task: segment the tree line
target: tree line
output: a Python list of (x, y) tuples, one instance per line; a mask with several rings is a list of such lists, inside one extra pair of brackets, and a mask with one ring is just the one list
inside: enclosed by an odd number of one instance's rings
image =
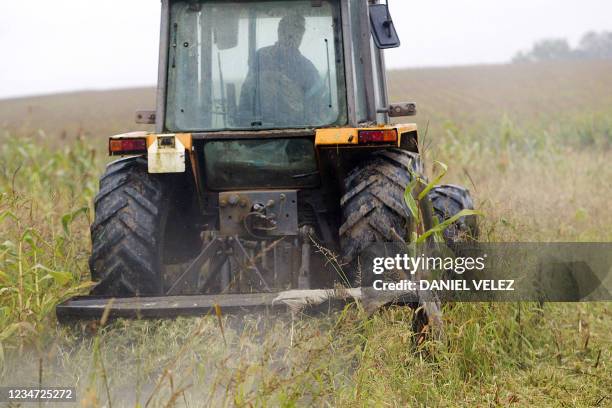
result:
[(576, 47), (572, 48), (566, 39), (558, 38), (545, 39), (535, 43), (531, 50), (517, 53), (511, 62), (518, 63), (563, 60), (579, 60), (602, 59), (612, 59), (612, 32), (607, 31), (599, 32), (592, 31), (585, 34), (581, 39)]

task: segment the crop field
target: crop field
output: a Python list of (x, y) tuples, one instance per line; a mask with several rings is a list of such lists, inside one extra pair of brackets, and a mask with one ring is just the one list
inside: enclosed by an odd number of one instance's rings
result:
[[(356, 305), (329, 317), (316, 319), (264, 316), (183, 318), (172, 321), (114, 321), (107, 324), (59, 326), (54, 317), (54, 305), (70, 296), (85, 293), (90, 286), (87, 262), (90, 250), (89, 225), (93, 217), (92, 201), (105, 164), (107, 135), (146, 128), (133, 125), (133, 111), (155, 107), (153, 89), (86, 92), (0, 101), (0, 385), (75, 386), (80, 407), (123, 406), (392, 406), (611, 406), (612, 400), (612, 307), (607, 303), (554, 304), (506, 303), (445, 305), (445, 338), (414, 347), (410, 310), (390, 309), (368, 316)], [(417, 102), (420, 140), (430, 176), (437, 170), (430, 164), (439, 160), (450, 168), (444, 182), (468, 185), (481, 212), (482, 241), (493, 242), (612, 242), (612, 62), (601, 61), (402, 70), (389, 72), (391, 100)]]

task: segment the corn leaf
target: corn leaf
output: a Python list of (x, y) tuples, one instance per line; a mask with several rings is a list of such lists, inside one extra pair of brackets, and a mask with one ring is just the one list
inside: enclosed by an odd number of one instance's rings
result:
[(448, 167), (446, 164), (436, 161), (435, 160), (434, 164), (440, 167), (442, 170), (435, 178), (433, 181), (428, 184), (425, 188), (419, 195), (417, 199), (420, 201), (421, 200), (426, 197), (429, 192), (444, 178), (448, 171)]
[(10, 218), (16, 221), (18, 220), (17, 216), (11, 211), (10, 210), (6, 210), (2, 212), (0, 212), (0, 222), (3, 222), (6, 218)]
[(462, 210), (454, 216), (435, 226), (426, 232), (418, 238), (417, 243), (421, 243), (426, 241), (431, 235), (438, 234), (442, 234), (448, 227), (456, 222), (461, 218), (467, 216), (475, 215), (476, 216), (481, 216), (482, 214), (481, 212), (474, 210)]
[(63, 229), (66, 235), (69, 235), (69, 227), (72, 222), (81, 214), (85, 214), (88, 210), (88, 207), (82, 207), (71, 213), (68, 213), (62, 216), (61, 221)]
[(70, 272), (52, 271), (48, 271), (48, 275), (46, 276), (50, 276), (57, 284), (63, 286), (72, 281), (73, 277), (73, 276)]
[(404, 194), (404, 200), (413, 218), (417, 219), (419, 214), (418, 210), (418, 206), (412, 194), (413, 191), (418, 181), (417, 177), (413, 177), (413, 181), (406, 187)]

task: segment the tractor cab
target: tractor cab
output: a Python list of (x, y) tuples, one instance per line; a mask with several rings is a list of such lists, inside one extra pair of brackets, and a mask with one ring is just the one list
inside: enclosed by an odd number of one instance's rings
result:
[(387, 123), (389, 114), (410, 115), (415, 107), (398, 105), (390, 112), (387, 103), (384, 62), (381, 49), (399, 46), (399, 42), (387, 5), (371, 4), (364, 0), (347, 0), (199, 1), (163, 0), (162, 5), (162, 25), (158, 103), (155, 115), (140, 113), (141, 121), (151, 123), (154, 117), (158, 133), (183, 132), (249, 131), (357, 126), (370, 123)]

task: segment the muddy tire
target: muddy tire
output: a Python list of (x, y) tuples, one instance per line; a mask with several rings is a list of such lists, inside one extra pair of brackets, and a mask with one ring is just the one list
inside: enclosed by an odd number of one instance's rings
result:
[(92, 253), (89, 264), (93, 280), (99, 282), (91, 293), (98, 295), (123, 297), (132, 296), (161, 295), (163, 290), (162, 277), (162, 253), (165, 225), (167, 217), (169, 185), (161, 176), (149, 174), (147, 170), (147, 161), (141, 157), (133, 157), (111, 163), (100, 180), (100, 191), (95, 199), (95, 220), (91, 227)]
[[(359, 261), (360, 256), (371, 244), (379, 242), (404, 242), (408, 241), (410, 231), (420, 228), (424, 231), (432, 227), (433, 215), (431, 205), (427, 199), (421, 201), (421, 226), (416, 225), (404, 201), (404, 192), (415, 176), (422, 177), (423, 170), (419, 155), (414, 153), (397, 149), (376, 152), (369, 158), (350, 172), (344, 183), (345, 193), (341, 200), (342, 218), (343, 223), (340, 230), (341, 255), (351, 284), (369, 288), (374, 281), (374, 277), (371, 273), (360, 268)], [(436, 297), (409, 305), (415, 310), (412, 327), (416, 344), (431, 332), (442, 333), (442, 322), (440, 305)]]
[(418, 154), (397, 149), (375, 152), (370, 158), (352, 170), (344, 181), (344, 195), (341, 200), (342, 224), (339, 231), (342, 259), (346, 266), (350, 283), (367, 285), (370, 277), (360, 276), (359, 256), (370, 245), (377, 242), (398, 242), (406, 240), (412, 219), (403, 197), (406, 188), (410, 183), (414, 174), (422, 174), (422, 165)]
[[(467, 189), (454, 185), (442, 185), (436, 187), (430, 191), (429, 198), (433, 206), (433, 211), (439, 223), (449, 219), (465, 209), (474, 210), (474, 205), (470, 193)], [(444, 237), (447, 244), (453, 244), (461, 242), (469, 242), (477, 240), (479, 233), (476, 216), (467, 216), (461, 218), (444, 231)]]

